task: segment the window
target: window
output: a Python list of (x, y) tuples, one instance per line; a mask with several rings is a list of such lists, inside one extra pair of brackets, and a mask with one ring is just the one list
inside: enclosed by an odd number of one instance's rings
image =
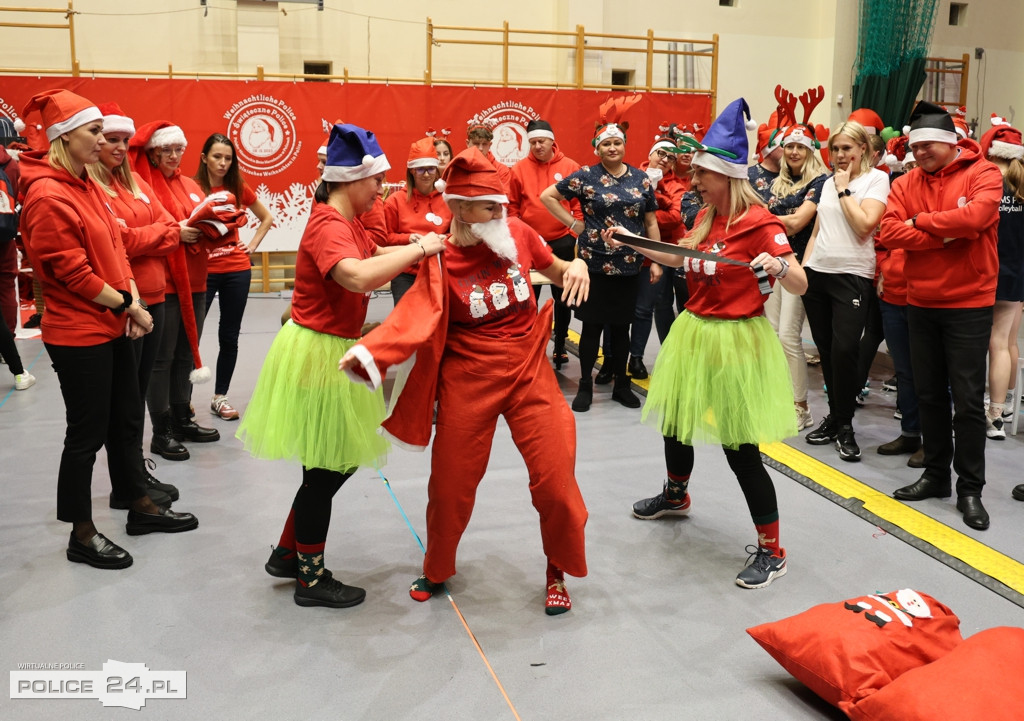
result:
[(613, 87), (630, 88), (635, 85), (635, 70), (619, 70), (613, 69), (611, 72), (611, 83)]
[(719, 0), (719, 7), (736, 7), (736, 0)]
[[(308, 75), (332, 75), (332, 62), (314, 62), (306, 61), (304, 63), (303, 74)], [(327, 78), (323, 79), (305, 78), (305, 81), (320, 82), (327, 82)]]
[(966, 26), (967, 3), (961, 3), (951, 2), (949, 12), (949, 26)]

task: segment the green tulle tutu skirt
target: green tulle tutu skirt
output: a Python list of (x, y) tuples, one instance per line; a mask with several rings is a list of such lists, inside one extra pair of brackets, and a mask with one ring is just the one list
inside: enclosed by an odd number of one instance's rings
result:
[(372, 391), (363, 385), (352, 382), (338, 367), (338, 361), (358, 341), (317, 332), (288, 321), (278, 333), (266, 357), (251, 400), (244, 414), (236, 435), (253, 456), (265, 459), (292, 459), (309, 468), (322, 468), (344, 472), (366, 465), (380, 467), (384, 462), (390, 445), (377, 431), (386, 414), (382, 389)]
[(642, 415), (643, 421), (657, 427), (664, 436), (674, 437), (685, 444), (714, 443), (734, 449), (745, 443), (763, 444), (778, 441), (797, 434), (793, 395), (787, 363), (782, 347), (768, 321), (763, 317), (735, 321), (704, 318), (685, 311), (676, 320), (658, 355)]

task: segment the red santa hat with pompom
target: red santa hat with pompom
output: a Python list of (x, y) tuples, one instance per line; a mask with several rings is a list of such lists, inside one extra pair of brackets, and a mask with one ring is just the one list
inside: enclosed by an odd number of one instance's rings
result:
[(55, 89), (39, 93), (32, 97), (22, 111), (21, 116), (15, 123), (15, 129), (25, 137), (27, 142), (33, 149), (44, 150), (58, 137), (92, 121), (98, 120), (103, 116), (95, 104), (83, 97), (64, 89)]
[(1013, 127), (1002, 118), (993, 114), (992, 119), (993, 127), (986, 131), (981, 138), (980, 143), (983, 156), (987, 158), (992, 157), (1007, 160), (1018, 160), (1024, 158), (1024, 145), (1021, 131)]

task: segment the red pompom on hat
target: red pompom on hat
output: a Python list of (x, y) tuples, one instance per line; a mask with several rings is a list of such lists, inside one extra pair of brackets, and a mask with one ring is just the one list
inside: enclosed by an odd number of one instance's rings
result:
[(443, 193), (443, 198), (446, 202), (451, 199), (485, 201), (508, 203), (500, 177), (492, 164), (480, 152), (475, 146), (471, 146), (454, 157), (445, 169), (442, 178), (435, 183), (435, 188)]
[(993, 127), (984, 133), (980, 141), (981, 149), (985, 158), (993, 157), (1008, 160), (1016, 160), (1024, 158), (1024, 144), (1021, 131), (1008, 125), (1000, 124)]
[(31, 117), (37, 114), (41, 117), (41, 124), (36, 127), (45, 131), (47, 141), (52, 143), (59, 136), (84, 125), (102, 118), (100, 110), (89, 100), (64, 89), (55, 89), (34, 95), (22, 111), (22, 117)]
[(98, 107), (103, 116), (103, 134), (118, 133), (125, 133), (130, 137), (135, 135), (135, 127), (132, 118), (128, 117), (116, 102), (101, 103)]
[(858, 108), (850, 114), (847, 120), (856, 122), (863, 126), (869, 134), (880, 134), (885, 126), (879, 115), (873, 110), (869, 108)]
[(407, 165), (408, 169), (427, 167), (438, 167), (439, 163), (434, 145), (434, 138), (430, 137), (425, 137), (411, 144)]

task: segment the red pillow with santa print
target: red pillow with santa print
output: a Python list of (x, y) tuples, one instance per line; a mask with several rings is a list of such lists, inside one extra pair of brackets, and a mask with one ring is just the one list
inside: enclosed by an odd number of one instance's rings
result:
[(905, 589), (884, 594), (872, 594), (837, 603), (822, 604), (794, 616), (748, 629), (748, 633), (791, 674), (828, 702), (847, 712), (858, 702), (883, 688), (909, 670), (928, 664), (946, 655), (962, 642), (958, 618), (945, 606), (926, 594)]

